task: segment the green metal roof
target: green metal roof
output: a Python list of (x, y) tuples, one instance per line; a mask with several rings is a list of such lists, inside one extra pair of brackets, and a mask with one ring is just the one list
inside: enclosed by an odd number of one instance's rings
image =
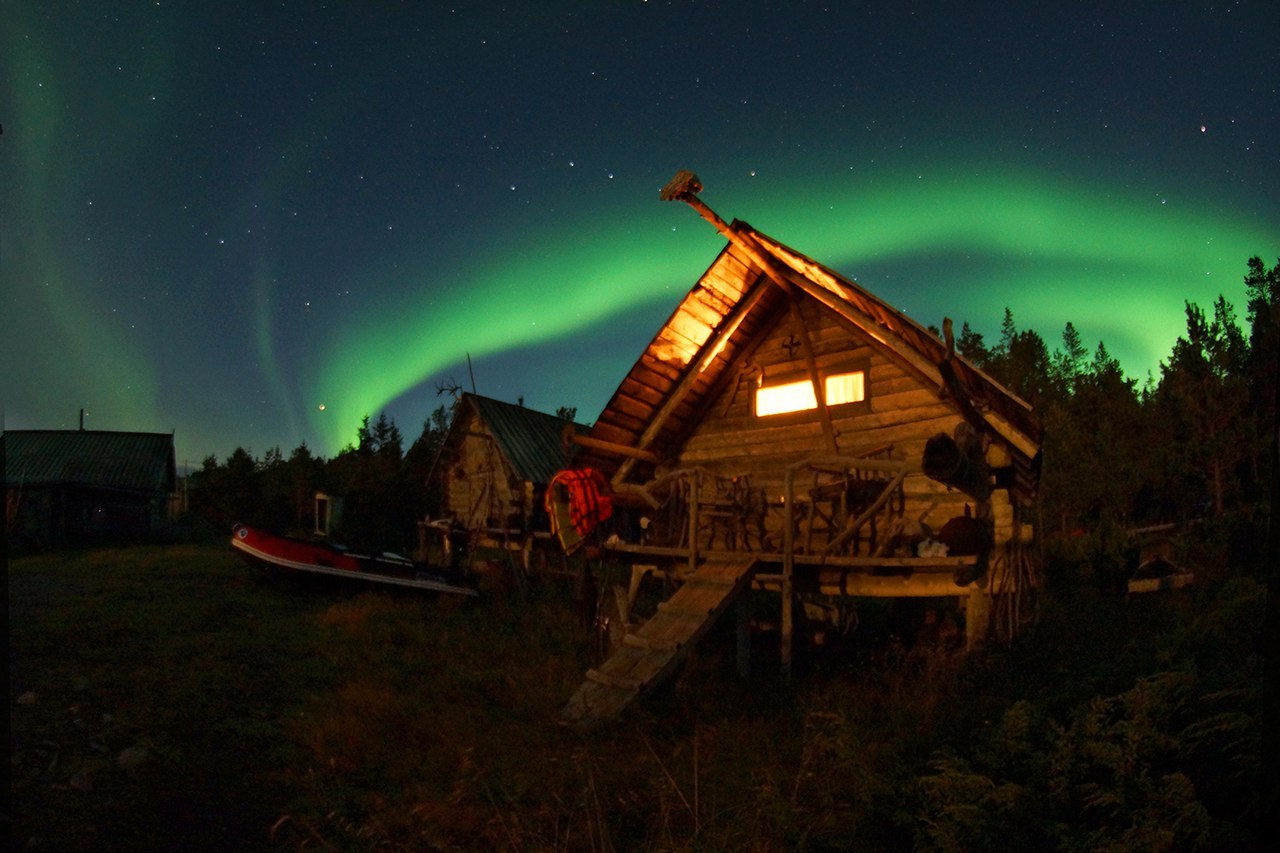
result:
[(174, 490), (176, 471), (172, 434), (99, 431), (15, 430), (0, 433), (0, 458), (3, 462), (3, 477), (5, 486), (26, 486), (30, 487), (66, 484), (149, 492), (169, 492)]
[[(481, 418), (491, 431), (502, 452), (517, 474), (524, 480), (536, 483), (546, 483), (566, 465), (563, 431), (567, 422), (562, 418), (517, 405), (473, 394), (464, 394), (464, 400), (474, 405)], [(588, 429), (581, 425), (573, 424), (579, 433), (585, 433)]]

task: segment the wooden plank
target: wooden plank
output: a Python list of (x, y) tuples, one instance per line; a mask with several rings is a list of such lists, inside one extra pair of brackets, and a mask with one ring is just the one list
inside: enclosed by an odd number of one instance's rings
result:
[(675, 652), (679, 647), (680, 643), (669, 641), (662, 641), (649, 637), (643, 637), (637, 634), (629, 633), (623, 637), (623, 643), (630, 646), (648, 651)]
[(798, 299), (793, 298), (790, 305), (793, 333), (797, 333), (800, 340), (804, 358), (817, 402), (817, 409), (828, 451), (838, 454), (839, 450), (830, 412), (826, 404), (825, 385), (816, 363), (806, 321)]
[(610, 403), (610, 411), (620, 412), (643, 421), (647, 420), (652, 411), (652, 405), (620, 390), (614, 397)]
[(629, 678), (614, 674), (605, 673), (595, 669), (589, 669), (586, 673), (586, 678), (594, 682), (631, 691), (637, 691), (643, 688), (644, 682), (635, 678)]
[(623, 396), (649, 407), (659, 406), (664, 396), (662, 392), (644, 383), (633, 377), (628, 376), (620, 386), (615, 396)]
[(733, 579), (724, 577), (701, 577), (696, 575), (690, 578), (687, 582), (696, 588), (702, 586), (710, 586), (714, 587), (731, 586), (736, 582)]
[(1180, 588), (1194, 584), (1194, 573), (1189, 571), (1178, 571), (1167, 576), (1155, 578), (1133, 579), (1128, 581), (1127, 587), (1128, 593), (1148, 593)]
[[(667, 421), (703, 377), (702, 372), (689, 366), (683, 373), (661, 407), (651, 418), (635, 444), (641, 448), (648, 449), (665, 426)], [(731, 313), (725, 316), (717, 332), (708, 339), (705, 345), (712, 350), (723, 340), (727, 340), (737, 328), (736, 318), (750, 313), (768, 288), (759, 283), (753, 291), (742, 299)], [(613, 482), (620, 483), (627, 477), (633, 466), (628, 459), (621, 465), (613, 477)]]
[(738, 593), (747, 586), (755, 559), (738, 555), (721, 563), (707, 563), (689, 577), (711, 582), (683, 584), (670, 601), (659, 604), (659, 612), (633, 635), (628, 635), (620, 646), (600, 667), (588, 671), (585, 680), (562, 711), (564, 717), (579, 724), (589, 724), (614, 715), (640, 694), (651, 689), (670, 673)]
[(628, 430), (621, 426), (597, 420), (591, 431), (591, 436), (603, 440), (625, 445), (635, 436), (635, 432)]
[(641, 356), (640, 362), (637, 366), (644, 370), (654, 374), (654, 379), (647, 380), (649, 384), (658, 386), (660, 382), (654, 381), (658, 378), (674, 383), (679, 381), (682, 370), (655, 354), (652, 344)]

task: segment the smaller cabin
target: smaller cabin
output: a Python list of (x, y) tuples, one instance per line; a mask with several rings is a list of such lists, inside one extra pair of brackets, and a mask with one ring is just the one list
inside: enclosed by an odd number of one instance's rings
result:
[(526, 562), (535, 539), (550, 538), (549, 523), (543, 501), (548, 482), (568, 464), (575, 446), (565, 434), (585, 433), (588, 429), (558, 416), (472, 393), (462, 393), (455, 408), (453, 418), (427, 479), (440, 495), (440, 518), (426, 522), (430, 526), (468, 531), (474, 545), (482, 547), (504, 547), (522, 551)]
[(173, 434), (85, 430), (11, 430), (0, 433), (0, 457), (3, 461), (6, 537), (11, 544), (53, 545), (126, 539), (160, 534), (169, 528), (169, 510), (176, 483), (176, 470)]

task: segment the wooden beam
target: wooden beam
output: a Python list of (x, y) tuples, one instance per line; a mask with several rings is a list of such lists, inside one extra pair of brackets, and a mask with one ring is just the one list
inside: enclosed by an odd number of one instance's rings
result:
[(773, 259), (753, 237), (743, 233), (727, 223), (695, 195), (689, 194), (681, 198), (692, 207), (734, 245), (747, 255), (752, 262), (763, 271), (770, 281), (789, 294), (793, 286)]
[[(975, 583), (962, 588), (955, 584), (953, 574), (949, 572), (919, 572), (909, 575), (878, 575), (865, 572), (845, 571), (830, 567), (818, 569), (810, 576), (814, 590), (826, 595), (877, 598), (957, 597), (964, 600), (975, 592), (981, 591)], [(755, 580), (755, 588), (771, 592), (780, 591), (782, 580), (781, 575), (760, 575)]]
[(871, 518), (875, 516), (892, 495), (902, 484), (906, 476), (906, 471), (899, 471), (893, 479), (889, 480), (886, 486), (872, 504), (847, 528), (828, 543), (823, 553), (830, 553), (856, 535), (860, 530)]
[(985, 641), (989, 630), (992, 607), (991, 597), (982, 589), (975, 586), (969, 593), (966, 603), (966, 651), (972, 651), (980, 647)]
[[(667, 421), (692, 389), (705, 368), (695, 367), (695, 360), (691, 360), (677, 385), (667, 396), (660, 409), (652, 417), (637, 442), (638, 449), (646, 452)], [(737, 330), (741, 321), (759, 302), (768, 288), (758, 282), (738, 303), (719, 325), (716, 332), (704, 344), (700, 355), (722, 349), (730, 336)], [(611, 478), (614, 485), (623, 482), (634, 466), (635, 457), (626, 459)]]
[(569, 441), (580, 446), (608, 453), (655, 464), (659, 464), (663, 461), (658, 455), (650, 451), (614, 442), (594, 438), (576, 433), (572, 424), (566, 424), (566, 433), (573, 432), (567, 436)]
[(862, 312), (851, 303), (822, 286), (796, 275), (790, 279), (792, 284), (817, 300), (862, 333), (870, 337), (931, 383), (940, 388), (944, 385), (942, 375), (934, 362), (879, 325), (871, 316)]
[(799, 300), (793, 295), (790, 304), (790, 310), (793, 333), (798, 333), (804, 353), (817, 404), (821, 424), (828, 448), (832, 454), (838, 454), (839, 450), (834, 429), (826, 402), (825, 384), (818, 370), (810, 336), (801, 311)]

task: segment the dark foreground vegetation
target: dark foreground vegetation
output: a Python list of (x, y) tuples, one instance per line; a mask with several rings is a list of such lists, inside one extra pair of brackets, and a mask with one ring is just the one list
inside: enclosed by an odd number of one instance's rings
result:
[(838, 643), (809, 651), (790, 685), (771, 675), (770, 634), (756, 636), (756, 674), (744, 681), (735, 674), (732, 636), (713, 634), (666, 689), (615, 721), (585, 733), (561, 725), (557, 714), (597, 652), (564, 587), (551, 581), (509, 589), (495, 573), (477, 602), (272, 579), (239, 562), (225, 546), (187, 545), (62, 553), (16, 559), (10, 565), (11, 832), (14, 849), (243, 849), (768, 850), (824, 849), (1255, 850), (1264, 807), (1260, 785), (1262, 583), (1248, 573), (1224, 564), (1196, 564), (1203, 584), (1127, 600), (1084, 585), (1061, 585), (1042, 596), (1040, 624), (1016, 645), (964, 658), (925, 642), (892, 636), (892, 614), (869, 603), (857, 628)]

